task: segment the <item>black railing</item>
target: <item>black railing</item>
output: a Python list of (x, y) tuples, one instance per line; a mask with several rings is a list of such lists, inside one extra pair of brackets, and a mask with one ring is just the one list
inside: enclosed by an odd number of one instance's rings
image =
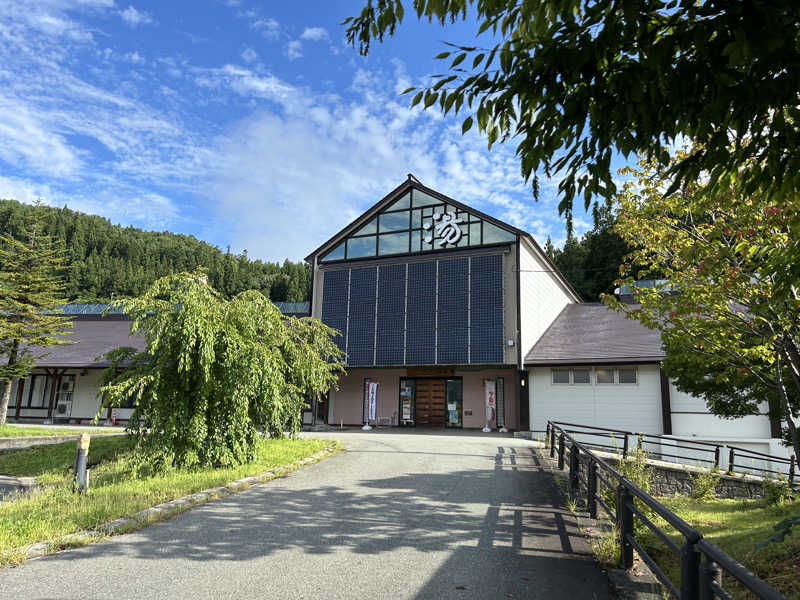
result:
[(668, 436), (554, 421), (566, 433), (587, 438), (580, 440), (585, 446), (603, 451), (607, 451), (627, 457), (632, 448), (631, 440), (634, 440), (635, 448), (646, 452), (649, 457), (689, 465), (698, 465), (719, 469), (723, 466), (721, 462), (723, 457), (727, 456), (728, 461), (726, 472), (761, 476), (766, 478), (785, 477), (790, 488), (800, 483), (797, 479), (797, 466), (795, 457), (785, 458), (733, 446), (717, 444)]
[[(577, 425), (548, 422), (548, 437), (551, 458), (558, 457), (558, 469), (564, 469), (567, 454), (569, 454), (569, 493), (572, 500), (577, 502), (583, 495), (586, 501), (590, 517), (596, 519), (599, 505), (617, 527), (620, 544), (620, 567), (626, 569), (633, 568), (635, 551), (672, 596), (681, 600), (711, 600), (715, 598), (727, 599), (733, 597), (722, 588), (722, 572), (727, 573), (760, 599), (779, 600), (784, 597), (724, 552), (703, 538), (702, 534), (628, 479), (622, 473), (594, 454), (588, 445), (577, 440), (564, 426), (581, 427)], [(637, 520), (642, 523), (680, 558), (680, 582), (673, 582), (636, 538), (634, 525)], [(663, 520), (683, 537), (683, 544), (677, 544), (636, 505), (635, 499)], [(603, 499), (603, 486), (616, 495), (616, 507), (612, 508)]]

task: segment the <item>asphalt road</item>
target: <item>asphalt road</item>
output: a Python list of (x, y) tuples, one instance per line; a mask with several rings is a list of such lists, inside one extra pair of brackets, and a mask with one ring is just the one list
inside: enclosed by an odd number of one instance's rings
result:
[(109, 599), (324, 598), (449, 599), (566, 598), (570, 600), (608, 598), (607, 580), (595, 563), (569, 512), (559, 507), (557, 490), (551, 476), (541, 469), (530, 442), (501, 436), (362, 433), (313, 434), (340, 438), (349, 451), (280, 479), (195, 509), (166, 522), (104, 542), (28, 562), (20, 567), (0, 571), (0, 589), (5, 599)]

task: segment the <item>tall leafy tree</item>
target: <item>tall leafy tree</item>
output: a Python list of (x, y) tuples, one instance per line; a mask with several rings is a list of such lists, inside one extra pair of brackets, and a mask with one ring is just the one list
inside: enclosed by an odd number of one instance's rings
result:
[(759, 195), (746, 195), (741, 178), (728, 178), (724, 191), (720, 184), (714, 193), (708, 193), (702, 184), (686, 185), (680, 192), (664, 193), (669, 177), (654, 164), (643, 161), (638, 169), (628, 170), (636, 179), (626, 184), (619, 198), (620, 207), (616, 231), (634, 248), (623, 264), (623, 274), (629, 276), (634, 269), (644, 269), (640, 277), (651, 273), (664, 281), (652, 288), (637, 288), (633, 276), (622, 282), (632, 286), (639, 306), (626, 305), (608, 297), (609, 304), (648, 326), (659, 330), (666, 350), (665, 370), (681, 390), (703, 396), (713, 413), (727, 418), (759, 413), (764, 403), (771, 408), (772, 417), (782, 417), (786, 441), (793, 446), (795, 454), (800, 458), (800, 441), (795, 421), (800, 413), (800, 194), (790, 194), (779, 204)]
[(54, 313), (57, 306), (63, 302), (64, 283), (63, 274), (65, 261), (63, 247), (43, 232), (43, 206), (37, 205), (20, 226), (22, 230), (21, 240), (5, 234), (0, 235), (0, 361), (5, 364), (0, 364), (0, 426), (6, 422), (12, 384), (17, 378), (24, 377), (32, 370), (35, 358), (46, 353), (44, 347), (67, 343), (62, 336), (72, 328), (70, 321)]
[[(616, 191), (611, 164), (615, 148), (627, 156), (642, 154), (668, 167), (671, 191), (706, 174), (710, 191), (734, 172), (741, 178), (741, 191), (750, 197), (757, 192), (775, 202), (800, 187), (800, 113), (797, 96), (800, 90), (800, 4), (796, 0), (699, 2), (695, 0), (496, 0), (415, 0), (411, 3), (418, 18), (443, 24), (478, 16), (476, 44), (453, 47), (436, 58), (448, 61), (447, 71), (414, 95), (411, 103), (467, 114), (462, 126), (465, 132), (476, 123), (491, 144), (514, 138), (524, 177), (531, 180), (537, 193), (536, 174), (562, 174), (560, 209), (570, 217), (574, 198), (582, 193), (587, 207), (595, 194), (610, 198)], [(346, 20), (348, 41), (367, 54), (372, 41), (393, 35), (405, 16), (402, 0), (368, 0), (359, 14)], [(703, 149), (671, 164), (661, 144), (685, 137), (700, 143)]]
[(228, 300), (206, 282), (205, 272), (174, 274), (158, 280), (140, 297), (118, 303), (132, 319), (131, 332), (143, 335), (147, 347), (142, 353), (127, 347), (109, 353), (110, 366), (104, 375), (103, 406), (117, 406), (133, 399), (136, 406), (129, 425), (149, 463), (183, 467), (204, 466), (220, 467), (240, 464), (254, 459), (259, 431), (278, 436), (299, 431), (301, 411), (307, 397), (327, 392), (335, 384), (342, 369), (341, 353), (332, 339), (335, 332), (316, 319), (286, 319), (264, 295), (254, 290), (243, 292)]

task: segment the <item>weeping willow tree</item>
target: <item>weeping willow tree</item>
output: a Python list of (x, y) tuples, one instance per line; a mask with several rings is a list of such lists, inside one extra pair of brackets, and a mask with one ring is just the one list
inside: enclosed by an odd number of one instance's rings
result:
[(118, 306), (132, 318), (131, 333), (143, 336), (146, 349), (119, 348), (106, 355), (109, 362), (101, 389), (102, 409), (133, 401), (135, 409), (128, 426), (145, 458), (174, 467), (226, 467), (253, 461), (260, 432), (279, 437), (300, 431), (301, 411), (307, 397), (327, 392), (336, 382), (342, 369), (341, 353), (332, 339), (336, 332), (313, 318), (285, 318), (263, 293), (248, 290), (227, 301), (207, 283), (203, 272), (175, 274), (158, 280), (139, 298), (118, 302)]

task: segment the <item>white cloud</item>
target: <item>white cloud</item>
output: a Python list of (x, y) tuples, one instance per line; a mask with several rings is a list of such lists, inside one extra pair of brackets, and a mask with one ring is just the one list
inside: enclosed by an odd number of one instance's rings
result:
[(300, 37), (301, 40), (316, 41), (320, 41), (327, 40), (329, 37), (327, 32), (324, 28), (318, 27), (312, 27), (310, 28), (306, 27)]
[(129, 52), (124, 55), (125, 60), (133, 64), (143, 64), (146, 60), (136, 51), (132, 52)]
[(252, 27), (270, 41), (276, 41), (280, 36), (280, 23), (273, 18), (263, 18), (255, 20), (252, 24)]
[(302, 43), (298, 40), (291, 40), (287, 45), (285, 51), (286, 55), (289, 60), (294, 60), (303, 57), (302, 48)]
[(125, 23), (134, 28), (139, 26), (153, 23), (154, 20), (151, 14), (143, 11), (140, 11), (131, 5), (130, 5), (119, 13)]
[(241, 57), (246, 63), (250, 63), (258, 59), (258, 54), (253, 49), (248, 47), (241, 53)]

